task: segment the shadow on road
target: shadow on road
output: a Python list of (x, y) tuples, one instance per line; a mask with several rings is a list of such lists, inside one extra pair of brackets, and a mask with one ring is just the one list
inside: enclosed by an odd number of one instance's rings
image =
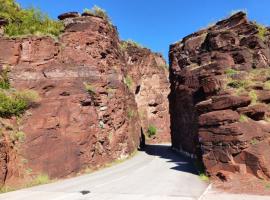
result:
[(176, 166), (172, 168), (171, 169), (179, 171), (191, 173), (197, 175), (198, 173), (194, 165), (194, 160), (191, 159), (187, 157), (181, 155), (172, 150), (170, 146), (166, 145), (146, 145), (143, 150), (144, 151), (149, 155), (156, 156), (160, 157), (160, 158), (168, 160), (165, 162), (171, 162), (175, 164)]

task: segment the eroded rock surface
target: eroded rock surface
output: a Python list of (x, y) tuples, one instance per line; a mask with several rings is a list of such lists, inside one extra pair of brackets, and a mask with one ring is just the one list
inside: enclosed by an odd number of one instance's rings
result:
[[(39, 103), (26, 112), (18, 122), (14, 123), (19, 130), (25, 133), (24, 141), (12, 143), (9, 135), (10, 127), (1, 126), (5, 131), (0, 140), (0, 184), (13, 184), (19, 180), (34, 177), (40, 174), (47, 174), (51, 178), (61, 178), (76, 174), (84, 170), (101, 166), (114, 160), (126, 157), (138, 148), (141, 135), (141, 127), (134, 96), (124, 83), (126, 61), (120, 47), (120, 43), (116, 29), (105, 20), (94, 16), (87, 16), (81, 17), (77, 14), (71, 14), (60, 17), (66, 19), (66, 29), (57, 42), (50, 37), (31, 37), (19, 39), (0, 38), (0, 62), (2, 66), (8, 66), (10, 70), (9, 76), (12, 86), (18, 90), (30, 89), (38, 92), (40, 99)], [(133, 118), (127, 117), (130, 109), (134, 112)], [(11, 122), (18, 120), (13, 117), (10, 121), (11, 129), (15, 129)]]
[(201, 157), (209, 175), (217, 176), (223, 180), (231, 179), (234, 173), (249, 174), (265, 179), (269, 179), (270, 163), (269, 159), (270, 139), (269, 107), (270, 53), (269, 30), (264, 27), (248, 20), (245, 13), (240, 12), (227, 19), (219, 22), (208, 28), (188, 36), (178, 43), (171, 45), (170, 50), (170, 78), (171, 84), (170, 107), (173, 147), (193, 155)]
[[(144, 134), (149, 138), (146, 138), (152, 142), (168, 142), (171, 140), (170, 129), (169, 105), (168, 98), (169, 90), (168, 69), (166, 65), (166, 62), (161, 55), (157, 53), (153, 53), (148, 49), (134, 45), (134, 44), (125, 42), (121, 45), (126, 47), (124, 48), (127, 64), (127, 74), (126, 81), (130, 81), (130, 89), (135, 95), (135, 99), (138, 107), (139, 115), (141, 121), (142, 127)], [(156, 132), (154, 136), (149, 136), (148, 130), (151, 126), (156, 128)]]

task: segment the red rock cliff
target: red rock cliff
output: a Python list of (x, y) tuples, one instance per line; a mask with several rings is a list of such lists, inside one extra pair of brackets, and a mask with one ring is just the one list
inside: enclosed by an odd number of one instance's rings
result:
[[(3, 134), (0, 140), (0, 184), (10, 184), (34, 177), (39, 174), (47, 174), (52, 178), (60, 178), (75, 174), (87, 168), (94, 168), (117, 159), (126, 157), (137, 149), (141, 135), (140, 124), (137, 112), (137, 106), (133, 95), (124, 83), (125, 73), (124, 69), (126, 64), (124, 56), (120, 48), (120, 43), (116, 29), (105, 20), (94, 16), (74, 16), (65, 20), (66, 29), (57, 42), (50, 37), (30, 37), (19, 39), (11, 39), (0, 36), (0, 65), (9, 67), (10, 71), (9, 76), (12, 86), (18, 90), (30, 89), (38, 92), (41, 99), (38, 104), (30, 109), (19, 119), (1, 119), (1, 127)], [(12, 141), (9, 134), (14, 130), (19, 130), (25, 133), (24, 141)], [(129, 110), (133, 110), (134, 114), (132, 118), (128, 117)]]
[(170, 50), (170, 79), (171, 83), (170, 108), (173, 146), (178, 149), (202, 157), (206, 170), (211, 175), (227, 180), (230, 173), (251, 174), (261, 178), (270, 178), (270, 137), (269, 109), (270, 97), (269, 83), (270, 77), (270, 48), (269, 32), (267, 28), (247, 20), (245, 13), (240, 12), (223, 21), (218, 22), (213, 26), (188, 36), (178, 43), (171, 45)]
[[(121, 45), (125, 47), (125, 56), (127, 63), (127, 79), (130, 79), (130, 89), (135, 95), (135, 99), (137, 104), (142, 127), (143, 131), (147, 138), (151, 142), (168, 142), (171, 140), (170, 131), (170, 127), (169, 106), (168, 99), (169, 89), (168, 70), (166, 64), (166, 62), (161, 55), (157, 53), (153, 53), (148, 49), (134, 45), (134, 44), (125, 42)], [(157, 132), (153, 136), (149, 136), (148, 130), (151, 126), (156, 128)]]

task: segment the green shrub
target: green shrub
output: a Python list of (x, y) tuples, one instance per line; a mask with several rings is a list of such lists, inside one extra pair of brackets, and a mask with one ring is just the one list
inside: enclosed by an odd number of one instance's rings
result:
[(32, 90), (23, 90), (21, 91), (17, 91), (15, 94), (16, 98), (18, 98), (23, 100), (28, 103), (26, 104), (29, 106), (30, 106), (35, 103), (38, 103), (40, 101), (40, 97), (38, 93), (36, 91)]
[(251, 140), (250, 143), (252, 145), (256, 145), (260, 142), (255, 138)]
[(129, 88), (130, 91), (132, 89), (133, 81), (131, 77), (130, 76), (126, 76), (124, 79), (124, 81), (125, 85)]
[(209, 182), (209, 178), (205, 173), (201, 173), (200, 172), (199, 177), (202, 181)]
[(265, 185), (265, 189), (269, 190), (270, 188), (270, 182), (266, 182)]
[(128, 113), (126, 114), (128, 114), (128, 118), (131, 119), (135, 116), (135, 114), (134, 110), (130, 109), (128, 109)]
[(84, 9), (85, 14), (86, 13), (89, 13), (96, 16), (101, 18), (111, 23), (111, 21), (108, 15), (105, 10), (95, 5), (92, 9), (86, 9), (88, 8)]
[(40, 35), (59, 36), (62, 31), (63, 31), (64, 27), (63, 23), (59, 21), (52, 20), (46, 15), (39, 10), (34, 8), (25, 9), (21, 9), (19, 5), (12, 0), (0, 0), (0, 16), (8, 20), (9, 24), (4, 27), (4, 32), (7, 36), (14, 37), (25, 35)]
[(5, 94), (7, 93), (1, 92), (0, 93), (0, 117), (11, 117), (9, 116), (15, 115), (17, 116), (21, 114), (27, 109), (28, 105), (26, 101), (22, 99), (15, 97), (17, 96), (9, 95)]
[(155, 135), (156, 135), (157, 131), (157, 129), (154, 125), (150, 125), (148, 128), (147, 132), (149, 137), (151, 137)]
[(10, 83), (8, 75), (9, 70), (7, 69), (3, 69), (1, 73), (0, 74), (0, 89), (9, 89), (10, 87)]
[(232, 76), (238, 74), (238, 70), (237, 72), (235, 69), (229, 68), (231, 69), (226, 69), (225, 72), (225, 74), (231, 77)]
[(91, 95), (95, 95), (96, 93), (94, 86), (90, 84), (86, 83), (84, 83), (85, 88), (87, 92)]
[(46, 184), (51, 182), (48, 175), (44, 174), (43, 174), (36, 176), (28, 185), (27, 183), (27, 187), (32, 187), (34, 186)]
[(35, 91), (29, 90), (24, 90), (26, 91), (16, 92), (8, 92), (0, 91), (0, 117), (9, 117), (14, 116), (12, 115), (18, 116), (24, 112), (31, 104), (38, 101), (38, 95)]
[(245, 115), (241, 114), (239, 120), (239, 122), (247, 122), (248, 121), (248, 117)]
[(248, 85), (247, 81), (243, 80), (230, 80), (227, 84), (229, 87), (237, 89), (242, 88), (246, 88)]
[(11, 187), (5, 186), (4, 186), (0, 188), (0, 193), (6, 193), (11, 192), (16, 190), (16, 189)]
[(249, 97), (251, 98), (251, 102), (252, 104), (256, 104), (258, 100), (258, 98), (257, 93), (253, 90), (249, 92)]
[(265, 39), (265, 37), (268, 32), (267, 28), (263, 25), (259, 24), (255, 22), (254, 22), (257, 27), (258, 32), (257, 36), (258, 34), (258, 37), (264, 41)]
[(122, 40), (120, 47), (122, 51), (123, 49), (123, 51), (127, 49), (129, 45), (130, 46), (138, 48), (142, 48), (144, 47), (140, 44), (130, 39), (129, 40), (123, 41)]
[(20, 131), (13, 133), (11, 136), (12, 141), (16, 142), (14, 141), (23, 142), (25, 138), (25, 133), (21, 131)]
[(264, 84), (264, 89), (266, 90), (270, 90), (270, 81), (266, 81)]

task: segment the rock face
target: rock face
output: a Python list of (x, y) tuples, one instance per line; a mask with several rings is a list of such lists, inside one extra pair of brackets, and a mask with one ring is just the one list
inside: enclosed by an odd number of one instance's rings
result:
[[(168, 71), (166, 66), (166, 62), (161, 55), (156, 53), (152, 53), (149, 49), (143, 48), (127, 42), (123, 42), (121, 46), (124, 46), (126, 62), (127, 62), (127, 74), (126, 81), (130, 81), (130, 89), (135, 95), (135, 99), (137, 104), (143, 132), (151, 142), (168, 142), (171, 140), (170, 131), (169, 103), (168, 100), (169, 88)], [(148, 131), (151, 126), (156, 128), (157, 131), (155, 135), (150, 137)]]
[[(8, 119), (1, 119), (3, 134), (0, 139), (0, 184), (13, 184), (21, 179), (32, 178), (40, 174), (47, 174), (51, 178), (60, 178), (75, 174), (85, 169), (97, 167), (117, 159), (126, 157), (138, 148), (141, 135), (141, 127), (134, 96), (124, 83), (126, 61), (120, 47), (120, 43), (116, 29), (105, 20), (92, 16), (81, 17), (76, 14), (67, 20), (65, 31), (57, 41), (47, 37), (33, 37), (17, 39), (0, 38), (0, 66), (8, 66), (10, 70), (9, 76), (11, 81), (11, 85), (18, 90), (30, 89), (38, 92), (40, 99), (39, 104), (26, 112), (19, 120), (14, 118)], [(25, 133), (25, 141), (17, 142), (12, 142), (8, 133), (15, 128)], [(130, 109), (135, 114), (131, 117), (127, 116)], [(4, 122), (10, 125), (5, 127)]]
[(188, 36), (181, 41), (170, 46), (170, 78), (171, 84), (170, 107), (173, 147), (193, 155), (201, 157), (209, 175), (217, 176), (225, 180), (231, 177), (231, 173), (249, 174), (266, 179), (270, 179), (270, 162), (269, 158), (270, 140), (269, 106), (270, 54), (270, 42), (268, 29), (253, 22), (248, 21), (245, 13), (239, 12), (229, 18), (219, 22), (213, 26)]

